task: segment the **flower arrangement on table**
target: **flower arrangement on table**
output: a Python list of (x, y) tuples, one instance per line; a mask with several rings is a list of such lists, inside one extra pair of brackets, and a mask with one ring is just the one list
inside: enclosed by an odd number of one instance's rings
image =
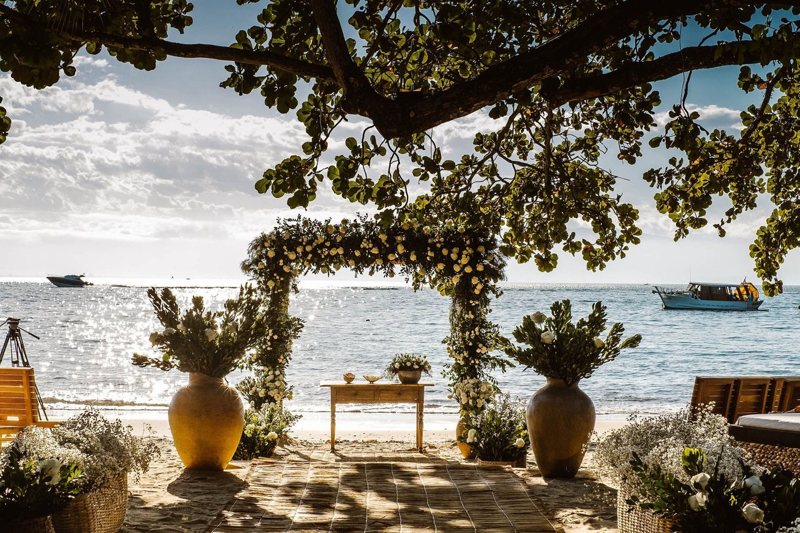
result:
[(551, 304), (552, 317), (548, 317), (540, 311), (524, 317), (521, 324), (513, 332), (514, 340), (528, 346), (523, 348), (509, 344), (506, 351), (511, 358), (528, 368), (532, 368), (539, 374), (549, 378), (562, 379), (568, 386), (591, 376), (595, 370), (604, 364), (615, 359), (623, 349), (638, 347), (642, 336), (637, 334), (623, 340), (624, 326), (620, 323), (613, 324), (605, 339), (600, 338), (607, 325), (606, 308), (600, 301), (594, 304), (588, 317), (572, 324), (572, 314), (571, 303), (568, 299)]
[(527, 454), (529, 442), (524, 406), (521, 402), (514, 400), (507, 394), (497, 396), (489, 402), (486, 408), (476, 413), (469, 414), (465, 417), (466, 425), (466, 433), (458, 437), (460, 441), (465, 442), (472, 447), (477, 458), (484, 461), (497, 461), (512, 462), (524, 466), (523, 462)]
[(227, 300), (221, 310), (207, 311), (202, 296), (193, 296), (191, 307), (181, 314), (175, 295), (168, 287), (159, 291), (151, 287), (146, 293), (164, 330), (150, 334), (150, 342), (162, 352), (161, 358), (153, 358), (134, 353), (132, 360), (134, 365), (144, 367), (152, 366), (164, 370), (177, 369), (184, 372), (200, 373), (217, 378), (222, 378), (241, 366), (246, 354), (257, 346), (267, 335), (269, 328), (262, 305), (263, 299), (252, 285), (247, 284), (240, 287), (237, 298)]
[(108, 421), (96, 411), (89, 410), (67, 420), (59, 426), (51, 428), (32, 426), (22, 429), (0, 456), (0, 517), (33, 518), (59, 513), (69, 513), (70, 502), (73, 498), (93, 492), (107, 485), (113, 478), (131, 473), (137, 476), (147, 470), (151, 461), (159, 455), (159, 448), (151, 440), (133, 436), (131, 427), (124, 426), (120, 420)]
[(393, 377), (397, 376), (402, 372), (419, 372), (430, 376), (431, 365), (426, 356), (414, 353), (398, 353), (393, 358), (385, 370), (386, 377)]

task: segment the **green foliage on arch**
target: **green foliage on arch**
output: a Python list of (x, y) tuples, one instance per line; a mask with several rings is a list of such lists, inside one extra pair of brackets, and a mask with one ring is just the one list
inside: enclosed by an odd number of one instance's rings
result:
[[(285, 381), (285, 370), (291, 356), (291, 343), (300, 333), (299, 319), (288, 315), (289, 293), (296, 289), (297, 276), (312, 273), (333, 273), (345, 267), (359, 274), (382, 274), (387, 277), (404, 276), (415, 289), (430, 286), (453, 299), (450, 316), (451, 334), (444, 340), (453, 361), (446, 370), (454, 392), (464, 387), (458, 385), (465, 382), (484, 384), (484, 389), (494, 393), (496, 386), (489, 373), (493, 369), (506, 367), (509, 363), (500, 355), (495, 355), (504, 341), (495, 324), (488, 320), (490, 297), (501, 295), (496, 283), (502, 279), (505, 263), (490, 232), (482, 227), (470, 228), (453, 223), (434, 226), (412, 222), (386, 226), (364, 216), (353, 221), (345, 220), (337, 223), (300, 218), (281, 221), (272, 232), (259, 236), (251, 243), (248, 258), (242, 265), (243, 270), (258, 282), (267, 299), (276, 322), (272, 328), (273, 342), (269, 340), (249, 363), (255, 374), (239, 388), (250, 400), (276, 402), (292, 394)], [(463, 411), (479, 410), (483, 405), (470, 396), (456, 393), (455, 397)]]

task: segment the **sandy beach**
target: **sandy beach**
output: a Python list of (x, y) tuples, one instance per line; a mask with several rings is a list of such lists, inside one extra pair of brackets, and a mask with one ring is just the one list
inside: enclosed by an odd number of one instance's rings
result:
[[(124, 531), (203, 531), (210, 527), (234, 497), (247, 485), (253, 462), (236, 460), (225, 473), (185, 473), (170, 440), (168, 423), (165, 415), (145, 418), (125, 418), (138, 432), (148, 426), (159, 441), (163, 456), (138, 480), (130, 479), (131, 498)], [(599, 435), (624, 424), (624, 419), (601, 417), (597, 421), (596, 432), (582, 468), (576, 477), (570, 480), (542, 479), (529, 452), (527, 469), (513, 469), (514, 474), (527, 485), (534, 501), (557, 531), (572, 532), (604, 532), (616, 531), (615, 489), (599, 478), (592, 469), (592, 450)], [(453, 439), (456, 420), (455, 415), (434, 415), (426, 417), (425, 454), (420, 454), (413, 449), (413, 416), (402, 414), (383, 414), (345, 413), (337, 418), (337, 454), (340, 460), (360, 460), (366, 457), (389, 456), (406, 460), (442, 460), (454, 463), (464, 463)], [(327, 455), (329, 446), (328, 417), (327, 413), (312, 413), (301, 420), (292, 434), (292, 439), (278, 449), (272, 467), (297, 457)]]

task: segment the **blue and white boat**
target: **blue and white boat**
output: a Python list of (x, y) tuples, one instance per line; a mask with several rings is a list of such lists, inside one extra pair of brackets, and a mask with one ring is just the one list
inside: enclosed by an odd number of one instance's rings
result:
[(753, 284), (745, 280), (740, 285), (691, 282), (685, 290), (679, 291), (656, 287), (653, 292), (660, 296), (664, 309), (696, 310), (737, 311), (757, 311), (764, 301), (759, 299), (759, 291)]

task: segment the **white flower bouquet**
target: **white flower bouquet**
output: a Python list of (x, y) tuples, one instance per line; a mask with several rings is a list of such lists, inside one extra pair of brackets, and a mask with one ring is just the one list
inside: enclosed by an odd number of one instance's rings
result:
[(717, 452), (716, 464), (712, 464), (704, 449), (696, 448), (686, 448), (679, 454), (684, 476), (678, 477), (656, 464), (646, 464), (637, 455), (630, 461), (634, 473), (639, 480), (639, 494), (632, 497), (626, 502), (630, 505), (636, 505), (672, 520), (682, 533), (747, 532), (765, 533), (791, 527), (800, 516), (800, 481), (787, 470), (780, 469), (768, 471), (742, 463), (742, 472), (731, 478), (717, 467), (729, 452), (725, 448)]
[(81, 469), (82, 458), (72, 450), (61, 447), (48, 430), (32, 426), (21, 431), (17, 438), (0, 454), (0, 525), (0, 529), (12, 531), (25, 529), (19, 522), (47, 516), (61, 509), (74, 497), (80, 493)]
[(430, 375), (431, 365), (426, 356), (414, 353), (399, 353), (394, 356), (385, 371), (385, 374), (390, 377), (394, 376), (401, 371), (421, 371), (426, 374)]
[(181, 314), (175, 295), (167, 288), (158, 291), (152, 287), (147, 293), (156, 315), (164, 329), (150, 334), (150, 342), (162, 352), (161, 358), (153, 358), (138, 354), (133, 354), (132, 363), (137, 366), (151, 366), (164, 370), (176, 369), (186, 372), (197, 372), (218, 378), (224, 377), (243, 363), (248, 351), (253, 349), (267, 338), (268, 326), (262, 299), (255, 288), (249, 284), (240, 287), (238, 298), (226, 300), (223, 310), (207, 311), (202, 296), (193, 296), (191, 307)]
[(601, 302), (595, 303), (588, 317), (572, 323), (572, 312), (570, 300), (564, 300), (551, 304), (552, 317), (547, 317), (544, 313), (538, 312), (524, 317), (522, 323), (512, 332), (516, 341), (529, 347), (523, 348), (509, 344), (505, 351), (511, 358), (528, 368), (532, 368), (538, 373), (547, 377), (562, 379), (568, 386), (582, 379), (590, 377), (595, 370), (604, 364), (616, 358), (622, 349), (638, 347), (642, 337), (637, 334), (622, 340), (624, 328), (621, 323), (614, 323), (605, 338), (601, 337), (607, 326), (606, 309)]

